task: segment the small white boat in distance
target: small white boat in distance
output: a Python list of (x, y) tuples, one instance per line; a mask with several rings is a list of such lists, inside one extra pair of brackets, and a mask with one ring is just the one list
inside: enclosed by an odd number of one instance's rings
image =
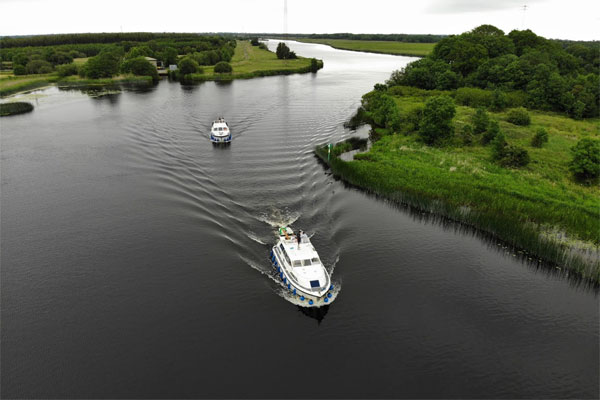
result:
[(300, 231), (297, 235), (288, 227), (281, 227), (279, 231), (279, 237), (278, 241), (271, 251), (271, 260), (278, 273), (280, 278), (292, 295), (296, 297), (307, 307), (319, 307), (331, 303), (333, 286), (329, 275), (318, 255), (308, 236)]
[(231, 132), (227, 123), (223, 117), (221, 117), (214, 121), (213, 121), (210, 134), (210, 138), (211, 142), (216, 143), (227, 143), (231, 142), (232, 137)]

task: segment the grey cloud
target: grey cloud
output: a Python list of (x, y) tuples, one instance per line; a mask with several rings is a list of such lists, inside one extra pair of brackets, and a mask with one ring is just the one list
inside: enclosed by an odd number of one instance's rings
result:
[(433, 2), (426, 8), (427, 12), (434, 14), (449, 14), (460, 13), (497, 11), (511, 9), (517, 10), (524, 5), (530, 5), (534, 3), (542, 2), (545, 0), (433, 0)]

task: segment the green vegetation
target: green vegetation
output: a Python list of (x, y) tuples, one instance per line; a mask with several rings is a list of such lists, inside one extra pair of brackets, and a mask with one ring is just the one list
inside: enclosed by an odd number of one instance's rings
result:
[(0, 104), (0, 116), (7, 116), (19, 114), (29, 112), (33, 110), (33, 105), (27, 102), (13, 102), (9, 103), (4, 103)]
[(233, 71), (232, 66), (228, 63), (224, 61), (221, 61), (215, 65), (213, 69), (215, 73), (232, 73)]
[(297, 55), (292, 51), (289, 48), (285, 43), (281, 42), (277, 45), (276, 51), (276, 55), (278, 59), (296, 59)]
[(295, 38), (295, 40), (302, 42), (325, 44), (337, 49), (365, 52), (422, 57), (430, 54), (434, 47), (434, 43), (412, 43), (389, 41), (350, 40), (334, 39)]
[[(585, 114), (577, 114), (565, 109), (558, 115), (548, 103), (542, 106), (536, 99), (538, 92), (496, 85), (497, 75), (491, 74), (480, 82), (470, 80), (491, 57), (507, 51), (519, 52), (511, 60), (519, 62), (519, 57), (531, 57), (530, 50), (519, 39), (521, 35), (512, 31), (507, 37), (494, 27), (482, 26), (466, 34), (441, 40), (435, 47), (432, 56), (410, 64), (402, 71), (395, 71), (385, 85), (379, 84), (362, 98), (362, 106), (347, 125), (353, 127), (365, 122), (373, 126), (372, 139), (376, 141), (368, 152), (355, 155), (353, 161), (345, 161), (337, 157), (327, 160), (326, 147), (317, 148), (316, 153), (345, 181), (396, 201), (467, 224), (528, 252), (600, 284), (600, 224), (600, 190), (597, 184), (600, 173), (600, 121), (598, 117), (581, 119)], [(598, 109), (598, 98), (587, 96), (587, 86), (577, 86), (578, 82), (595, 82), (597, 74), (587, 70), (587, 58), (578, 59), (540, 37), (545, 62), (557, 71), (561, 69), (554, 62), (564, 56), (579, 66), (560, 78), (575, 84), (569, 92), (589, 110)], [(466, 82), (478, 82), (482, 87), (468, 87)], [(535, 85), (545, 86), (547, 82), (538, 81)], [(498, 66), (494, 71), (507, 72)], [(525, 38), (538, 37), (527, 33)], [(332, 153), (339, 154), (337, 145)], [(349, 145), (340, 145), (342, 151)]]
[(58, 76), (55, 74), (46, 74), (42, 75), (35, 75), (13, 76), (3, 76), (0, 80), (0, 97), (4, 97), (16, 93), (28, 90), (39, 88), (50, 85), (58, 80)]
[(152, 78), (153, 82), (157, 82), (159, 77), (157, 70), (146, 58), (142, 56), (137, 57), (128, 59), (122, 63), (121, 68), (122, 73), (131, 73), (137, 76), (148, 76)]
[[(231, 60), (232, 73), (222, 74), (214, 72), (213, 68), (209, 68), (203, 74), (193, 73), (185, 76), (185, 81), (227, 80), (236, 79), (244, 79), (263, 76), (280, 75), (312, 72), (314, 63), (311, 59), (299, 57), (295, 59), (280, 60), (274, 53), (260, 48), (260, 46), (252, 46), (249, 41), (238, 41), (234, 54)], [(317, 69), (322, 68), (323, 64), (321, 60), (316, 60), (317, 65)]]
[[(393, 74), (388, 82), (388, 86), (405, 85), (424, 89), (451, 90), (465, 87), (471, 106), (488, 106), (493, 104), (497, 110), (507, 106), (526, 106), (531, 109), (548, 110), (566, 113), (573, 118), (600, 117), (600, 95), (599, 86), (600, 48), (597, 43), (570, 43), (564, 49), (560, 43), (540, 37), (529, 31), (513, 31), (506, 35), (501, 30), (490, 25), (483, 25), (460, 35), (447, 37), (438, 42), (429, 56), (408, 65), (404, 69)], [(466, 105), (466, 102), (457, 99), (457, 103)], [(489, 93), (484, 97), (481, 90), (485, 90)], [(473, 101), (479, 97), (477, 105)]]

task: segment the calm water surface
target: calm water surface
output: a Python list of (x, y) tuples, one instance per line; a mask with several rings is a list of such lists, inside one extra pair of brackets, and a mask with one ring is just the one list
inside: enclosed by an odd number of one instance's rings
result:
[[(527, 263), (494, 241), (484, 240), (469, 231), (390, 204), (336, 182), (311, 153), (316, 145), (343, 139), (351, 134), (342, 125), (359, 104), (360, 96), (412, 59), (334, 50), (323, 45), (290, 43), (297, 54), (322, 58), (326, 67), (317, 73), (185, 86), (164, 81), (147, 91), (127, 91), (100, 96), (51, 88), (24, 96), (35, 103), (34, 113), (1, 119), (1, 395), (5, 397), (65, 398), (256, 397), (486, 397), (598, 397), (598, 293)], [(287, 299), (268, 262), (269, 249), (281, 224), (306, 230), (332, 274), (338, 295), (333, 304), (317, 313), (307, 313)], [(207, 135), (212, 119), (223, 114), (229, 121), (235, 137), (230, 147), (212, 147)]]

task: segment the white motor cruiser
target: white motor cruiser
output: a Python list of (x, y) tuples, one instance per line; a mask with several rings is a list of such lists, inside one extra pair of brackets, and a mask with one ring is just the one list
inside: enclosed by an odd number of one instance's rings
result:
[(333, 300), (331, 279), (320, 259), (308, 236), (300, 231), (297, 235), (288, 227), (281, 227), (279, 231), (279, 237), (278, 241), (271, 251), (271, 260), (278, 272), (280, 278), (289, 291), (308, 307), (317, 307), (330, 304)]
[(221, 117), (214, 121), (211, 128), (210, 137), (211, 142), (216, 143), (227, 143), (231, 142), (232, 136), (231, 132), (227, 123), (223, 117)]

